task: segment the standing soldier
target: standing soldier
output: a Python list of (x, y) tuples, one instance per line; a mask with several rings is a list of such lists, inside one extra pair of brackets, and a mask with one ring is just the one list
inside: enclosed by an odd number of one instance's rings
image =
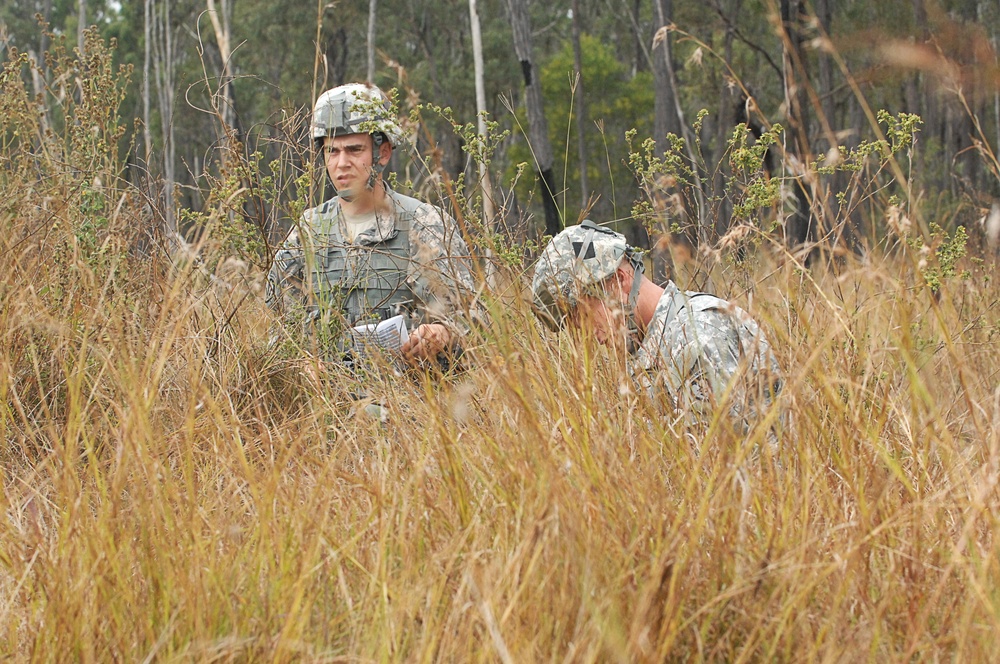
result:
[(404, 133), (393, 116), (388, 99), (377, 86), (349, 83), (324, 92), (316, 102), (311, 125), (312, 137), (324, 154), (326, 170), (338, 194), (318, 207), (307, 210), (276, 253), (267, 281), (267, 303), (281, 314), (287, 324), (302, 324), (319, 344), (322, 357), (351, 355), (350, 335), (343, 334), (353, 327), (402, 315), (410, 331), (400, 354), (409, 363), (438, 360), (446, 362), (461, 353), (463, 340), (477, 314), (471, 307), (475, 292), (469, 251), (453, 219), (440, 209), (390, 190), (382, 177), (394, 149), (405, 143)]
[(550, 241), (536, 265), (532, 283), (533, 303), (537, 316), (553, 330), (559, 330), (567, 323), (594, 335), (602, 345), (624, 343), (631, 354), (630, 372), (652, 396), (661, 391), (666, 394), (675, 410), (705, 418), (709, 409), (721, 403), (727, 404), (734, 421), (743, 429), (759, 418), (776, 397), (782, 385), (778, 363), (762, 331), (744, 310), (722, 299), (705, 293), (682, 292), (671, 281), (663, 288), (645, 278), (641, 253), (626, 243), (625, 237), (590, 221), (566, 228)]

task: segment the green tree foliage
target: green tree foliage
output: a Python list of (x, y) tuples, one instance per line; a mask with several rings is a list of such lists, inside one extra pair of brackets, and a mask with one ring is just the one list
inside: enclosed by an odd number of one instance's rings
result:
[[(602, 220), (626, 220), (631, 204), (638, 192), (634, 177), (624, 159), (627, 152), (625, 132), (633, 127), (647, 136), (652, 127), (653, 84), (651, 72), (639, 72), (631, 77), (610, 47), (592, 35), (583, 35), (581, 40), (583, 75), (588, 97), (588, 124), (582, 125), (577, 121), (573, 100), (576, 93), (572, 47), (568, 42), (542, 66), (541, 77), (554, 153), (557, 159), (557, 172), (563, 174), (558, 198), (568, 224), (585, 214)], [(577, 133), (581, 130), (585, 132), (589, 162), (586, 166), (589, 180), (593, 184), (591, 210), (578, 210), (580, 176), (576, 149)], [(529, 147), (518, 144), (510, 153), (512, 164), (531, 160)], [(521, 179), (522, 195), (529, 196), (530, 181)]]

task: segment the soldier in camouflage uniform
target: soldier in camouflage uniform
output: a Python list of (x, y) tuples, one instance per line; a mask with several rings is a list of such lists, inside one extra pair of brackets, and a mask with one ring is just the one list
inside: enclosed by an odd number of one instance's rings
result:
[(645, 278), (641, 254), (626, 243), (624, 236), (586, 220), (582, 225), (567, 228), (552, 239), (537, 262), (532, 282), (533, 303), (537, 316), (553, 330), (560, 330), (566, 322), (593, 332), (601, 344), (625, 343), (631, 355), (630, 370), (636, 380), (654, 396), (662, 390), (676, 410), (704, 421), (710, 414), (710, 409), (723, 402), (728, 404), (734, 422), (745, 428), (765, 411), (781, 389), (780, 371), (774, 353), (756, 322), (741, 308), (710, 294), (680, 291), (671, 281), (663, 288)]
[(302, 324), (313, 339), (332, 332), (334, 351), (328, 345), (319, 351), (326, 357), (351, 351), (340, 332), (353, 326), (383, 320), (401, 313), (408, 318), (409, 339), (400, 352), (410, 364), (424, 360), (444, 360), (461, 352), (463, 338), (477, 314), (469, 309), (475, 293), (469, 251), (453, 219), (440, 209), (391, 190), (382, 178), (394, 148), (405, 144), (404, 133), (391, 114), (388, 99), (376, 86), (350, 83), (325, 92), (316, 103), (311, 127), (312, 137), (324, 154), (327, 171), (338, 195), (315, 208), (306, 211), (277, 252), (267, 280), (267, 303), (284, 317), (287, 326)]

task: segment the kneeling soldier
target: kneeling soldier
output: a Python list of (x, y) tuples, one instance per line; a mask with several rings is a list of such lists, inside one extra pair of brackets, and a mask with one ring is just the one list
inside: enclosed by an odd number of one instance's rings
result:
[(630, 354), (630, 372), (653, 397), (662, 390), (676, 410), (703, 420), (717, 404), (726, 404), (735, 423), (743, 430), (762, 415), (777, 396), (782, 384), (779, 367), (769, 344), (756, 322), (742, 309), (713, 295), (681, 291), (672, 281), (662, 288), (645, 278), (641, 252), (628, 245), (624, 236), (587, 220), (556, 235), (545, 248), (535, 268), (532, 284), (533, 303), (536, 314), (550, 329), (559, 330), (567, 323), (593, 334), (602, 345), (624, 343)]

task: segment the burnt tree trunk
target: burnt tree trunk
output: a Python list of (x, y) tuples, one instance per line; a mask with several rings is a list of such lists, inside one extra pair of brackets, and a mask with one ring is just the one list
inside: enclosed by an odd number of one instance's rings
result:
[(530, 20), (526, 0), (506, 0), (510, 15), (515, 53), (521, 65), (525, 88), (525, 98), (529, 127), (529, 142), (535, 162), (536, 172), (540, 185), (545, 217), (546, 234), (555, 235), (563, 228), (555, 200), (555, 178), (553, 172), (553, 156), (544, 109), (540, 81), (533, 63)]
[(785, 168), (792, 168), (795, 208), (788, 211), (786, 222), (786, 241), (793, 247), (802, 247), (815, 238), (808, 197), (805, 192), (801, 169), (809, 162), (808, 119), (808, 107), (804, 86), (805, 80), (799, 81), (799, 76), (805, 77), (802, 43), (803, 39), (799, 27), (805, 14), (804, 0), (781, 0), (780, 7), (783, 49), (783, 85), (785, 98), (786, 118), (789, 128), (789, 143), (786, 147)]

